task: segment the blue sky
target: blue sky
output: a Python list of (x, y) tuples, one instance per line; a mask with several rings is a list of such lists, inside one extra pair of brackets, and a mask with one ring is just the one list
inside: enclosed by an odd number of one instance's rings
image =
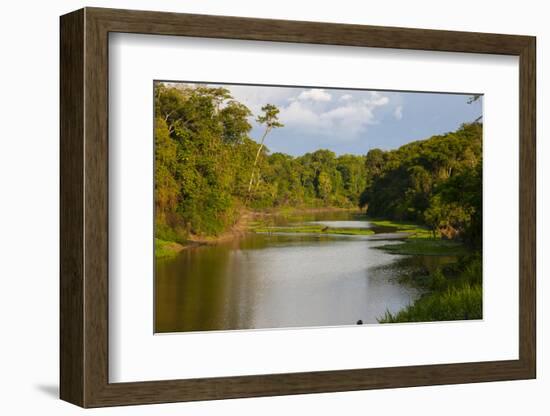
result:
[[(482, 114), (482, 99), (468, 105), (470, 95), (454, 94), (332, 89), (233, 85), (224, 85), (236, 99), (249, 107), (255, 116), (261, 112), (261, 107), (267, 103), (276, 105), (280, 110), (279, 120), (286, 125), (272, 131), (266, 140), (266, 144), (272, 152), (282, 152), (296, 156), (322, 148), (330, 149), (337, 154), (366, 154), (371, 148), (394, 149), (406, 143), (455, 130), (463, 123), (473, 121)], [(253, 126), (251, 137), (256, 140), (261, 137), (264, 128), (251, 119)]]

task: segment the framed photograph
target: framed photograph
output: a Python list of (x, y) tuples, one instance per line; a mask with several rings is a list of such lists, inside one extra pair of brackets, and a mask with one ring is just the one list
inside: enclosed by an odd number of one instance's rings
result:
[(526, 379), (536, 378), (535, 287), (535, 113), (535, 37), (91, 8), (61, 16), (61, 335), (60, 398), (83, 407), (92, 407)]

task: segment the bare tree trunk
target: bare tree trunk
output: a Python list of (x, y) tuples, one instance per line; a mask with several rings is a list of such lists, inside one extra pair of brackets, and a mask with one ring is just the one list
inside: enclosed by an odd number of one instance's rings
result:
[(270, 127), (267, 127), (263, 135), (260, 143), (260, 147), (258, 149), (253, 166), (248, 188), (248, 193), (250, 194), (252, 187), (255, 172), (257, 164), (261, 151), (263, 148), (265, 139), (270, 130)]

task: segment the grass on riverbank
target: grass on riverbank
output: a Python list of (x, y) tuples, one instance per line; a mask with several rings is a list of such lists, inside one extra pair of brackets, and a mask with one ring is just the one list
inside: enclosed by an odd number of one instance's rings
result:
[(184, 246), (178, 243), (155, 238), (155, 256), (157, 259), (164, 258), (168, 258), (176, 256), (184, 247)]
[(369, 220), (374, 226), (393, 228), (392, 232), (407, 233), (408, 235), (407, 239), (398, 244), (385, 245), (376, 248), (395, 254), (408, 255), (423, 255), (446, 256), (460, 256), (468, 254), (469, 250), (460, 242), (448, 240), (444, 240), (439, 237), (434, 238), (432, 233), (428, 228), (417, 224), (399, 221), (383, 220)]
[(482, 264), (480, 255), (474, 255), (462, 258), (459, 262), (444, 267), (426, 276), (412, 276), (411, 280), (416, 282), (417, 286), (428, 291), (415, 302), (394, 315), (387, 311), (385, 316), (379, 319), (379, 323), (420, 322), (482, 319)]
[(408, 283), (416, 286), (425, 291), (423, 295), (411, 305), (394, 314), (388, 312), (378, 320), (381, 323), (443, 321), (456, 320), (482, 319), (482, 275), (481, 256), (474, 254), (462, 242), (444, 240), (439, 237), (435, 238), (429, 229), (415, 224), (394, 221), (380, 220), (374, 220), (370, 222), (381, 227), (393, 227), (395, 232), (403, 232), (410, 234), (408, 238), (400, 243), (375, 247), (390, 253), (408, 255), (461, 256), (458, 262), (445, 266), (430, 273), (426, 271), (414, 273), (406, 278)]
[(410, 234), (409, 238), (424, 239), (428, 239), (433, 238), (432, 232), (426, 227), (417, 224), (406, 222), (381, 219), (367, 219), (371, 224), (377, 227), (383, 227), (393, 229), (392, 232), (406, 233)]
[(309, 215), (324, 212), (340, 212), (357, 211), (357, 209), (347, 208), (321, 207), (281, 207), (277, 208), (252, 211), (243, 209), (232, 226), (225, 231), (216, 235), (195, 235), (187, 231), (181, 230), (176, 231), (166, 227), (157, 227), (155, 242), (155, 255), (156, 259), (173, 257), (186, 248), (214, 244), (230, 240), (250, 232), (259, 232), (272, 233), (276, 232), (297, 233), (338, 234), (353, 235), (365, 235), (372, 234), (372, 230), (360, 229), (337, 229), (323, 230), (323, 226), (319, 225), (292, 227), (273, 227), (274, 217), (289, 218), (299, 215)]
[(423, 297), (412, 305), (394, 315), (388, 312), (383, 318), (378, 321), (382, 323), (427, 322), (478, 319), (482, 319), (482, 290), (481, 285), (467, 285), (457, 288), (451, 288), (442, 293), (434, 293)]
[(291, 227), (256, 227), (252, 229), (254, 232), (263, 233), (297, 233), (320, 234), (328, 234), (351, 235), (370, 235), (374, 234), (374, 231), (366, 228), (332, 228), (321, 225), (301, 225), (303, 226)]
[(417, 239), (414, 237), (410, 237), (399, 244), (391, 244), (375, 247), (376, 249), (380, 249), (393, 254), (410, 255), (446, 256), (460, 256), (468, 253), (468, 249), (462, 243), (453, 241), (437, 239)]

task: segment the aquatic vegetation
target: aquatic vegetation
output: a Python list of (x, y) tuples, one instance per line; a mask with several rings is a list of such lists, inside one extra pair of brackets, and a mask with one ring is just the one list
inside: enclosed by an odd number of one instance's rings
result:
[(428, 239), (411, 237), (398, 244), (384, 245), (376, 248), (395, 254), (408, 255), (423, 255), (446, 256), (460, 256), (468, 253), (469, 249), (463, 244), (459, 242), (439, 239)]
[(409, 238), (433, 238), (431, 232), (428, 227), (417, 224), (410, 222), (401, 221), (384, 219), (367, 219), (371, 224), (378, 227), (382, 227), (392, 229), (393, 232), (404, 232), (410, 234)]
[(302, 226), (290, 227), (261, 227), (253, 228), (253, 232), (264, 233), (304, 233), (327, 234), (350, 235), (371, 235), (375, 233), (373, 230), (366, 228), (333, 228), (321, 225), (300, 225)]

